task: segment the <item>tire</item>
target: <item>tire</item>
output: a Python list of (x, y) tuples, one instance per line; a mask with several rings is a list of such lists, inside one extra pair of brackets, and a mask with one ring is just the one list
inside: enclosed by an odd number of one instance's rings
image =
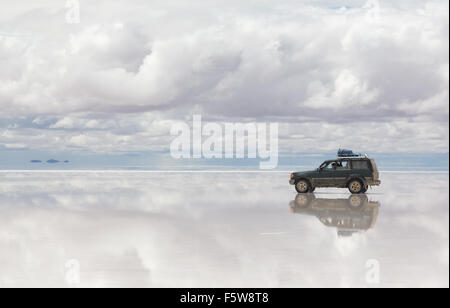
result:
[(367, 204), (368, 200), (366, 195), (360, 195), (352, 194), (348, 199), (348, 207), (354, 210), (363, 208), (366, 204)]
[(303, 179), (301, 180), (300, 180), (295, 184), (295, 188), (298, 193), (301, 194), (307, 193), (309, 192), (311, 188), (310, 184), (307, 180)]
[(363, 193), (365, 188), (361, 180), (357, 179), (352, 179), (354, 180), (349, 181), (348, 186), (347, 186), (349, 190), (352, 194), (359, 194)]

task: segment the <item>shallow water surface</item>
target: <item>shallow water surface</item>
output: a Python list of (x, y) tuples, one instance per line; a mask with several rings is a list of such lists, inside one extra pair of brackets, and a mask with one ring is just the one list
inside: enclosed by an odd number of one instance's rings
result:
[(0, 287), (42, 286), (47, 287), (337, 287), (449, 287), (449, 173), (382, 173), (382, 186), (369, 191), (366, 196), (350, 196), (346, 189), (318, 189), (314, 195), (297, 196), (292, 186), (288, 185), (288, 173), (248, 173), (81, 172), (43, 172), (0, 172)]

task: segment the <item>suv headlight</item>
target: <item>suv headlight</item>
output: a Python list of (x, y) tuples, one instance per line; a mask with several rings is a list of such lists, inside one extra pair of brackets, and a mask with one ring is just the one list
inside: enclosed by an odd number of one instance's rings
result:
[(290, 177), (292, 180), (294, 178), (294, 174), (291, 174)]

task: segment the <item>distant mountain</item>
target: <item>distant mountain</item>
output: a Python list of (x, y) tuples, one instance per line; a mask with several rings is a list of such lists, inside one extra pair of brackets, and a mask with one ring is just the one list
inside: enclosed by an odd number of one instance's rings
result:
[(40, 160), (32, 160), (29, 162), (34, 163), (42, 163), (42, 161)]
[(46, 162), (52, 164), (59, 163), (59, 161), (54, 159), (51, 159)]
[(69, 163), (69, 160), (65, 160), (64, 163)]

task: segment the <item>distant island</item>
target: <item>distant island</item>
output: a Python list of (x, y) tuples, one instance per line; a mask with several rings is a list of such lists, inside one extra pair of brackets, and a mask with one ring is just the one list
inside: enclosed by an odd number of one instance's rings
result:
[[(46, 161), (47, 163), (52, 164), (60, 163), (60, 161), (58, 160), (52, 159), (50, 159)], [(31, 160), (30, 163), (42, 163), (42, 160)], [(67, 160), (62, 161), (65, 163), (69, 163), (71, 161)]]

